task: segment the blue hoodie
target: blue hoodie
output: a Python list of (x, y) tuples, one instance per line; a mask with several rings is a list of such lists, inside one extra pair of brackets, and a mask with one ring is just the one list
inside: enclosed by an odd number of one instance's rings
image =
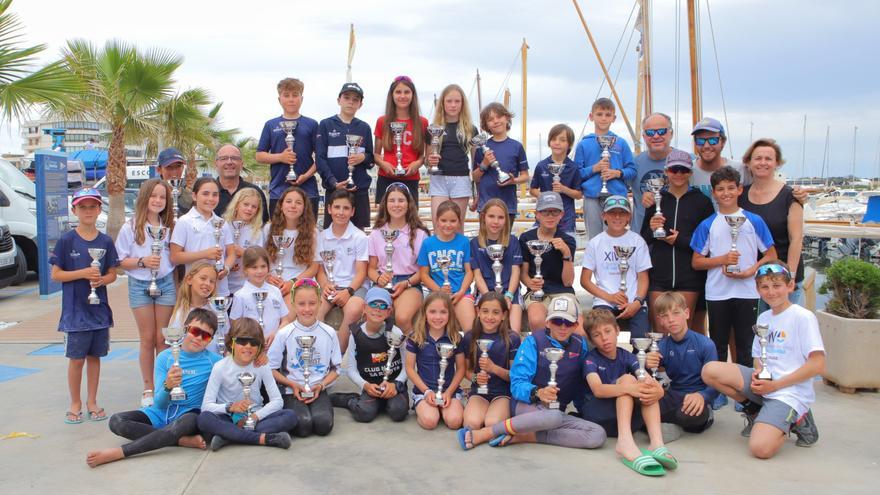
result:
[[(581, 181), (581, 187), (586, 198), (598, 198), (602, 185), (601, 174), (593, 172), (592, 168), (601, 158), (601, 148), (597, 142), (595, 132), (583, 137), (577, 146), (574, 161), (580, 170)], [(627, 196), (627, 183), (632, 182), (637, 173), (632, 153), (627, 142), (609, 130), (608, 135), (617, 137), (615, 144), (610, 150), (610, 157), (611, 169), (623, 170), (623, 176), (619, 179), (612, 179), (607, 182), (607, 189), (611, 195)]]

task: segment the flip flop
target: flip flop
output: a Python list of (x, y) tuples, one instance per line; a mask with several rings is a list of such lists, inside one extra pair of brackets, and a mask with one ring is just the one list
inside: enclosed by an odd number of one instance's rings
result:
[(489, 441), (489, 445), (492, 447), (506, 447), (510, 442), (513, 438), (511, 435), (501, 434)]
[(651, 456), (667, 470), (673, 470), (677, 469), (678, 465), (677, 459), (675, 458), (667, 447), (663, 446), (653, 451), (643, 448), (641, 450), (643, 454)]
[(83, 423), (83, 416), (81, 411), (76, 413), (69, 411), (65, 412), (65, 418), (64, 422), (67, 424), (78, 424)]
[(642, 455), (631, 461), (622, 456), (620, 458), (621, 462), (626, 466), (640, 474), (647, 476), (664, 476), (666, 472), (662, 465), (650, 455)]
[(468, 433), (472, 433), (470, 429), (466, 428), (460, 428), (457, 432), (457, 437), (460, 445), (463, 450), (469, 450), (473, 448), (473, 436), (471, 442), (471, 447), (468, 447), (467, 444), (466, 436)]
[(98, 410), (92, 411), (88, 411), (88, 417), (89, 421), (97, 422), (98, 421), (103, 421), (107, 419), (107, 416), (103, 408), (99, 408)]

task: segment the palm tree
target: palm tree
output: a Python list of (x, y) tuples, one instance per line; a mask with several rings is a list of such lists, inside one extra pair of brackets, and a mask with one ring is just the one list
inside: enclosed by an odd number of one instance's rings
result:
[(187, 160), (187, 184), (192, 185), (196, 174), (196, 162), (200, 157), (200, 151), (205, 148), (212, 149), (214, 145), (213, 137), (209, 129), (211, 119), (210, 114), (205, 112), (205, 108), (212, 103), (210, 95), (206, 90), (199, 88), (192, 88), (158, 102), (156, 109), (156, 132), (147, 142), (154, 141), (156, 148), (172, 146), (178, 148)]

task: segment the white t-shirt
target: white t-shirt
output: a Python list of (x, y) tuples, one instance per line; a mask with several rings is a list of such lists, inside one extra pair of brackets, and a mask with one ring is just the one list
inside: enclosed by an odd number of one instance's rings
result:
[[(236, 245), (244, 249), (251, 247), (258, 246), (262, 247), (265, 246), (265, 237), (263, 229), (257, 229), (256, 232), (248, 225), (244, 225), (240, 231), (240, 237)], [(237, 259), (235, 266), (238, 268), (227, 275), (229, 290), (232, 293), (237, 292), (244, 284), (245, 279), (241, 259)], [(230, 228), (233, 233), (234, 240), (234, 229)]]
[(247, 281), (234, 295), (229, 315), (231, 321), (247, 317), (259, 322), (259, 314), (253, 293), (258, 290), (268, 290), (268, 296), (264, 302), (263, 319), (263, 330), (264, 336), (270, 336), (278, 330), (281, 319), (287, 316), (289, 312), (279, 288), (266, 282), (259, 288)]
[[(806, 362), (810, 353), (817, 351), (825, 352), (816, 316), (810, 311), (796, 304), (792, 304), (784, 311), (776, 315), (770, 310), (761, 313), (757, 319), (757, 324), (768, 324), (770, 328), (767, 347), (767, 367), (774, 379), (779, 379), (794, 372)], [(796, 410), (799, 416), (805, 414), (815, 399), (812, 377), (796, 384), (781, 389), (764, 396), (767, 398), (780, 400)], [(759, 339), (756, 335), (752, 347), (752, 356), (757, 359), (761, 356)]]
[[(115, 246), (120, 261), (129, 258), (138, 258), (151, 256), (153, 240), (147, 232), (146, 224), (144, 227), (144, 244), (138, 244), (135, 242), (133, 218), (124, 223), (119, 231)], [(169, 274), (174, 270), (174, 265), (170, 262), (169, 236), (162, 241), (162, 250), (160, 256), (160, 264), (156, 278), (161, 278)], [(126, 270), (127, 275), (132, 278), (144, 281), (151, 279), (151, 271), (147, 268), (138, 268), (131, 270)]]
[[(340, 369), (342, 358), (336, 331), (330, 326), (318, 321), (310, 327), (303, 326), (297, 320), (279, 329), (268, 351), (269, 368), (284, 373), (290, 380), (300, 384), (304, 384), (303, 369), (303, 362), (301, 358), (301, 349), (296, 339), (297, 336), (312, 335), (316, 337), (312, 350), (312, 363), (310, 367), (310, 385), (314, 386), (321, 382), (331, 369)], [(285, 393), (292, 394), (292, 389), (285, 387)]]
[(359, 229), (349, 222), (346, 230), (341, 237), (336, 237), (333, 233), (331, 226), (319, 233), (318, 240), (318, 248), (316, 252), (316, 261), (322, 264), (324, 270), (323, 261), (320, 256), (320, 252), (324, 250), (332, 250), (336, 252), (336, 257), (333, 267), (334, 282), (337, 288), (350, 286), (356, 273), (355, 264), (359, 261), (367, 262), (369, 258), (367, 236)]
[[(702, 221), (698, 226), (691, 239), (691, 249), (707, 257), (716, 257), (727, 253), (731, 250), (732, 241), (730, 233), (731, 229), (724, 216), (746, 216), (746, 221), (738, 228), (737, 249), (740, 255), (738, 265), (743, 272), (758, 262), (759, 252), (766, 252), (773, 244), (772, 236), (766, 224), (759, 216), (739, 208), (735, 213), (728, 215), (716, 213)], [(717, 301), (734, 298), (755, 299), (759, 298), (753, 277), (742, 279), (735, 279), (722, 274), (723, 267), (714, 267), (708, 270), (705, 295), (706, 300)]]
[[(304, 264), (296, 264), (294, 260), (295, 244), (298, 233), (296, 229), (284, 229), (283, 236), (292, 237), (293, 240), (289, 248), (285, 248), (285, 252), (282, 261), (282, 279), (286, 280), (290, 280), (298, 276), (309, 267), (310, 263)], [(263, 230), (264, 246), (268, 244), (270, 237), (271, 224), (266, 224)], [(277, 260), (271, 260), (270, 271), (277, 265)], [(319, 233), (316, 229), (314, 240), (316, 246), (317, 246)], [(317, 256), (317, 247), (316, 248), (316, 258)]]
[[(178, 219), (171, 237), (171, 243), (182, 247), (184, 251), (191, 252), (213, 248), (216, 244), (212, 220), (222, 218), (214, 214), (206, 219), (194, 207)], [(223, 258), (229, 246), (233, 244), (233, 237), (232, 230), (228, 222), (224, 222), (221, 232), (219, 243), (223, 250)], [(227, 277), (217, 281), (217, 286), (215, 291), (217, 295), (226, 296), (230, 295)], [(188, 273), (191, 263), (185, 266)]]
[[(613, 237), (605, 231), (592, 238), (588, 243), (584, 253), (583, 262), (583, 267), (592, 271), (597, 285), (603, 290), (612, 294), (619, 291), (620, 279), (619, 260), (612, 247), (617, 246), (635, 247), (635, 251), (629, 260), (629, 268), (626, 274), (626, 296), (629, 301), (633, 301), (637, 295), (638, 273), (649, 270), (652, 266), (650, 256), (647, 245), (641, 236), (628, 229), (624, 234), (618, 237)], [(615, 306), (615, 304), (594, 296), (593, 306)]]
[[(280, 392), (273, 377), (271, 369), (267, 366), (255, 367), (252, 363), (246, 366), (240, 366), (234, 361), (232, 356), (228, 356), (214, 364), (205, 392), (201, 410), (219, 414), (226, 414), (226, 403), (238, 402), (244, 399), (243, 387), (237, 377), (243, 372), (247, 371), (253, 374), (255, 379), (251, 387), (249, 399), (254, 403), (256, 416), (261, 420), (273, 413), (282, 409), (283, 402)], [(264, 406), (260, 390), (264, 383), (270, 401)]]

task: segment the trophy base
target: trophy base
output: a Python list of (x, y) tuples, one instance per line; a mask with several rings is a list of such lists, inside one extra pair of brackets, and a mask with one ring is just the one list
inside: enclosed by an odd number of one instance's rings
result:
[(433, 175), (439, 174), (440, 173), (440, 169), (437, 167), (430, 167), (429, 169), (429, 173)]
[(560, 409), (560, 405), (558, 401), (553, 401), (548, 404), (548, 408), (552, 410), (558, 410)]
[(761, 380), (772, 381), (772, 376), (770, 372), (765, 368), (764, 368), (758, 373), (757, 378)]
[(160, 297), (162, 295), (162, 291), (156, 287), (155, 289), (151, 287), (147, 289), (146, 288), (145, 292), (149, 297), (156, 298)]
[(530, 296), (533, 301), (541, 301), (545, 298), (545, 293), (542, 291), (535, 291)]
[(305, 399), (312, 398), (316, 395), (315, 394), (313, 391), (309, 390), (307, 391), (303, 391), (300, 395), (301, 397)]
[(400, 176), (405, 176), (406, 174), (406, 170), (402, 168), (399, 168), (395, 169), (395, 175)]
[(170, 400), (174, 402), (185, 401), (187, 398), (187, 394), (181, 389), (173, 389), (170, 393)]
[(249, 419), (244, 422), (243, 428), (244, 430), (253, 431), (255, 430), (255, 424), (251, 418), (247, 418)]
[(440, 407), (442, 407), (445, 403), (444, 399), (439, 395), (435, 395), (435, 404)]
[(100, 299), (96, 297), (97, 298), (93, 298), (89, 297), (88, 302), (89, 305), (99, 305), (100, 303)]
[(487, 395), (489, 392), (488, 387), (485, 387), (481, 386), (477, 388), (477, 394), (480, 395)]
[(503, 293), (504, 291), (503, 287), (499, 285), (496, 285), (494, 289), (496, 293)]
[(652, 235), (654, 239), (660, 239), (668, 237), (667, 231), (663, 230), (655, 230)]
[(740, 269), (738, 265), (726, 265), (725, 270), (729, 273), (740, 273)]

